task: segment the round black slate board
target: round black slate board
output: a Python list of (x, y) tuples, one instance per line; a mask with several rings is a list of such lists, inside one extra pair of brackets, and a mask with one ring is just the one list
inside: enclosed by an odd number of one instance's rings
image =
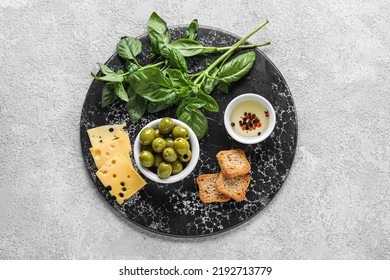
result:
[[(127, 219), (137, 225), (157, 233), (181, 237), (189, 237), (204, 236), (225, 231), (243, 223), (259, 213), (271, 200), (282, 186), (292, 165), (297, 143), (297, 121), (293, 98), (283, 77), (273, 63), (260, 51), (256, 49), (256, 61), (251, 71), (239, 81), (230, 85), (228, 95), (216, 90), (212, 94), (219, 104), (220, 112), (216, 113), (204, 112), (209, 122), (208, 134), (200, 141), (201, 152), (198, 164), (192, 174), (182, 181), (171, 185), (160, 185), (146, 179), (148, 184), (120, 207), (94, 174), (97, 170), (89, 151), (90, 145), (86, 129), (102, 125), (126, 122), (132, 144), (142, 127), (154, 119), (166, 116), (175, 117), (175, 108), (153, 114), (147, 114), (134, 126), (129, 120), (124, 102), (116, 101), (113, 105), (103, 109), (100, 104), (103, 83), (94, 80), (89, 89), (82, 109), (80, 125), (81, 146), (86, 166), (96, 186), (109, 203)], [(217, 151), (241, 147), (251, 163), (251, 183), (244, 201), (239, 203), (235, 202), (205, 204), (200, 201), (195, 180), (198, 175), (204, 173), (215, 173), (220, 171), (216, 158)], [(275, 107), (277, 123), (270, 137), (262, 143), (253, 145), (242, 145), (228, 136), (223, 124), (224, 109), (233, 98), (243, 93), (254, 93), (264, 96)], [(200, 26), (198, 40), (205, 46), (231, 46), (241, 38), (218, 29)], [(147, 34), (139, 38), (143, 44), (143, 50), (139, 57), (141, 65), (149, 63), (149, 44)], [(191, 73), (196, 72), (205, 67), (205, 57), (188, 58)], [(106, 63), (112, 70), (124, 69), (124, 64), (115, 53)], [(173, 40), (183, 37), (185, 27), (176, 27), (171, 30)], [(210, 57), (214, 60), (220, 53)]]

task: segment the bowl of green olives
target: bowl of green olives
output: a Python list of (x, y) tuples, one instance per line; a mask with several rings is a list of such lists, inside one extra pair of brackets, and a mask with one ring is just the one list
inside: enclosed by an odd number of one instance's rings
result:
[(168, 184), (183, 180), (194, 170), (199, 158), (199, 143), (195, 134), (191, 128), (183, 122), (172, 118), (166, 117), (164, 118), (155, 120), (146, 125), (138, 134), (135, 140), (133, 152), (135, 161), (141, 173), (152, 181), (160, 183)]

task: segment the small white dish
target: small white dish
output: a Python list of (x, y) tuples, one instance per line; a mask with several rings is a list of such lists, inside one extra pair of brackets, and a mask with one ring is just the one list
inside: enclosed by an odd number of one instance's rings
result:
[[(244, 144), (253, 144), (262, 142), (271, 134), (275, 127), (276, 119), (275, 110), (267, 99), (257, 94), (248, 93), (240, 95), (232, 100), (227, 107), (224, 114), (224, 124), (227, 131), (230, 136), (237, 141)], [(249, 131), (243, 129), (240, 131), (243, 126), (238, 123), (243, 120), (243, 119), (238, 116), (238, 112), (244, 111), (246, 113), (252, 109), (253, 110), (252, 115), (254, 112), (258, 118), (263, 122), (260, 127), (256, 127), (256, 129)], [(244, 117), (244, 112), (242, 112), (242, 117)]]
[(134, 157), (137, 166), (142, 174), (154, 182), (166, 184), (174, 183), (182, 180), (191, 174), (197, 163), (199, 159), (199, 154), (200, 152), (198, 139), (192, 129), (188, 125), (181, 121), (176, 119), (171, 118), (174, 122), (175, 126), (179, 125), (185, 127), (189, 132), (190, 136), (189, 141), (191, 148), (192, 155), (191, 159), (179, 174), (172, 175), (165, 179), (161, 179), (158, 175), (149, 169), (142, 166), (139, 160), (139, 155), (141, 151), (140, 136), (142, 130), (148, 127), (157, 128), (159, 123), (162, 119), (157, 119), (151, 122), (144, 126), (138, 134), (133, 145), (133, 149)]

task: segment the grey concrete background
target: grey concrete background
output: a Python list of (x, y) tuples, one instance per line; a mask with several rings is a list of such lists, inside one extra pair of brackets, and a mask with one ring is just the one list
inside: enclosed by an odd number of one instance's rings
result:
[[(290, 259), (390, 259), (390, 116), (390, 34), (390, 6), (388, 1), (272, 1), (229, 1), (225, 0), (211, 1), (92, 1), (0, 0), (0, 259)], [(96, 61), (104, 62), (113, 52), (118, 39), (124, 35), (138, 35), (145, 32), (148, 16), (155, 10), (171, 25), (188, 23), (196, 17), (201, 24), (219, 27), (242, 36), (267, 17), (271, 24), (252, 38), (252, 43), (270, 39), (273, 45), (263, 50), (282, 72), (294, 96), (299, 120), (299, 139), (295, 162), (285, 185), (267, 208), (249, 222), (234, 230), (212, 237), (193, 240), (169, 238), (150, 234), (130, 224), (109, 206), (95, 188), (84, 166), (79, 143), (79, 119), (86, 92), (92, 80), (89, 73), (97, 70)]]

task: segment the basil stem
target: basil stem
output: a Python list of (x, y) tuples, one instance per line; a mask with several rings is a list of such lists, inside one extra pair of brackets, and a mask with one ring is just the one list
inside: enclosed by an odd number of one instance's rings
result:
[[(232, 46), (228, 46), (226, 47), (206, 47), (204, 48), (202, 53), (204, 54), (207, 53), (221, 52), (229, 50)], [(239, 49), (250, 49), (258, 47), (266, 46), (272, 44), (269, 42), (263, 42), (258, 44), (242, 45), (237, 48)]]
[(255, 28), (248, 34), (245, 36), (235, 44), (227, 51), (216, 60), (207, 68), (203, 71), (203, 72), (193, 83), (197, 84), (202, 80), (204, 75), (207, 74), (214, 68), (222, 61), (231, 56), (233, 52), (249, 38), (263, 27), (270, 22), (267, 20)]

